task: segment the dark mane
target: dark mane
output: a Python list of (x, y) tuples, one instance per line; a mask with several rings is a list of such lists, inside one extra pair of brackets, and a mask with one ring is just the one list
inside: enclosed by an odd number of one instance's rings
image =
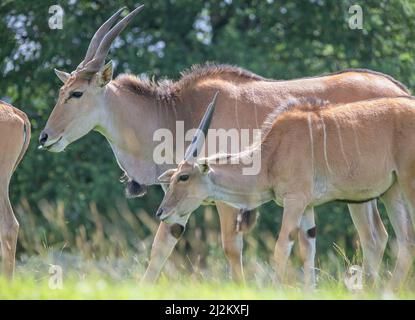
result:
[(167, 103), (175, 101), (177, 97), (177, 91), (174, 83), (170, 80), (162, 80), (157, 82), (148, 78), (138, 77), (134, 75), (128, 74), (121, 74), (113, 82), (115, 85), (130, 91), (136, 94), (141, 95), (152, 97), (155, 97), (159, 102), (163, 102)]
[(268, 80), (242, 68), (229, 65), (207, 63), (203, 65), (194, 65), (189, 69), (182, 72), (181, 77), (178, 81), (174, 82), (172, 80), (166, 79), (159, 81), (154, 81), (147, 78), (142, 78), (129, 74), (121, 74), (115, 79), (114, 84), (140, 95), (155, 97), (158, 101), (170, 103), (175, 101), (181, 91), (197, 81), (205, 78), (228, 75), (243, 79), (255, 81), (265, 81)]
[[(168, 103), (174, 104), (179, 95), (182, 90), (190, 86), (199, 80), (205, 79), (210, 77), (229, 76), (248, 81), (265, 81), (270, 82), (289, 81), (291, 80), (275, 80), (262, 77), (254, 73), (239, 67), (223, 64), (206, 63), (202, 65), (195, 65), (181, 73), (181, 78), (177, 81), (166, 79), (159, 81), (150, 80), (147, 78), (142, 78), (129, 74), (122, 74), (117, 77), (113, 83), (134, 93), (151, 97), (155, 97), (158, 101)], [(337, 75), (350, 72), (365, 73), (376, 75), (384, 77), (393, 83), (406, 93), (411, 94), (407, 87), (392, 77), (380, 72), (364, 69), (346, 69), (333, 73), (329, 73), (311, 77), (307, 77), (296, 79), (292, 79), (291, 81), (303, 79), (312, 79), (326, 76)]]
[(201, 64), (194, 65), (189, 69), (186, 70), (181, 73), (181, 79), (178, 81), (183, 85), (189, 84), (197, 80), (209, 77), (224, 75), (231, 75), (240, 78), (250, 80), (255, 80), (260, 81), (269, 80), (254, 73), (245, 69), (235, 66), (224, 64), (205, 63), (207, 64), (199, 65)]
[(266, 118), (263, 123), (261, 127), (261, 133), (260, 140), (263, 140), (271, 130), (274, 124), (278, 117), (287, 112), (295, 110), (298, 110), (318, 112), (320, 110), (329, 106), (329, 102), (324, 100), (317, 99), (317, 98), (308, 97), (306, 98), (297, 98), (290, 99), (275, 108)]

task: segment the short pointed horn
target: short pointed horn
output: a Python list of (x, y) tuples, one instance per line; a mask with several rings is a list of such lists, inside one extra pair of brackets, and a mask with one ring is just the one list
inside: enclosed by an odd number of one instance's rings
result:
[(90, 65), (86, 66), (86, 68), (95, 69), (90, 71), (97, 71), (101, 68), (105, 61), (105, 59), (108, 53), (110, 48), (113, 41), (124, 29), (135, 16), (143, 9), (144, 5), (140, 5), (115, 25), (104, 37), (97, 49), (94, 57), (92, 61), (90, 61)]
[(117, 20), (121, 13), (126, 7), (123, 7), (120, 9), (114, 14), (103, 24), (101, 26), (96, 32), (91, 40), (84, 59), (81, 65), (84, 65), (91, 60), (92, 60), (102, 40), (114, 24), (116, 20)]
[(194, 162), (200, 153), (202, 147), (213, 117), (213, 114), (216, 106), (216, 102), (219, 91), (217, 91), (214, 96), (205, 113), (202, 119), (198, 129), (193, 137), (192, 141), (186, 151), (184, 159), (189, 162)]

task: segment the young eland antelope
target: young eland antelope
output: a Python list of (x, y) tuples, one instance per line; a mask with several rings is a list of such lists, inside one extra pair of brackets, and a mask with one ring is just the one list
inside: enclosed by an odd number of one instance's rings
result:
[[(365, 202), (379, 197), (384, 203), (396, 234), (399, 245), (398, 259), (391, 283), (394, 288), (401, 286), (409, 271), (415, 252), (414, 214), (415, 206), (415, 97), (406, 97), (376, 99), (346, 104), (331, 105), (320, 101), (308, 99), (296, 100), (279, 107), (269, 116), (263, 127), (260, 141), (252, 145), (247, 151), (237, 154), (218, 155), (194, 161), (203, 142), (203, 135), (207, 132), (214, 108), (214, 101), (209, 107), (200, 127), (200, 133), (189, 147), (184, 160), (176, 170), (170, 169), (159, 177), (160, 181), (170, 185), (156, 215), (166, 223), (175, 223), (194, 210), (205, 200), (223, 201), (238, 208), (251, 209), (272, 200), (284, 208), (282, 224), (274, 253), (278, 278), (282, 280), (295, 235), (302, 226), (303, 216), (307, 208), (316, 206), (335, 200), (350, 202)], [(260, 154), (261, 169), (258, 175), (243, 175), (244, 163)], [(313, 276), (310, 263), (304, 267), (306, 280)]]
[(15, 256), (19, 225), (15, 217), (9, 198), (9, 186), (12, 175), (21, 161), (29, 145), (31, 132), (31, 126), (28, 118), (25, 113), (7, 103), (0, 100), (0, 138), (0, 151), (0, 223), (0, 236), (3, 270), (5, 276), (10, 279), (12, 278), (15, 264)]

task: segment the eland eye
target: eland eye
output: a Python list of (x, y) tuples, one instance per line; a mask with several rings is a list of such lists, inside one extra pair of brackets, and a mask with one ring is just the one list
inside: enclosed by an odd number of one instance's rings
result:
[(184, 174), (180, 176), (179, 177), (179, 181), (187, 181), (189, 179), (189, 175), (188, 174)]
[(84, 92), (77, 91), (75, 91), (71, 93), (70, 97), (78, 98), (82, 97), (83, 93)]

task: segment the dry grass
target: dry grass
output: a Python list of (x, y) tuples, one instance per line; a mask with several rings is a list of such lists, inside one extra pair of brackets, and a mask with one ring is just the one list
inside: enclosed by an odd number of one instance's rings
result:
[[(333, 249), (320, 258), (317, 263), (318, 289), (312, 293), (305, 293), (302, 289), (302, 274), (298, 259), (292, 259), (289, 277), (290, 285), (281, 290), (277, 290), (272, 285), (273, 268), (270, 259), (276, 236), (270, 232), (262, 234), (260, 239), (252, 235), (246, 237), (244, 262), (247, 279), (247, 286), (242, 287), (229, 282), (227, 263), (221, 248), (216, 216), (210, 207), (206, 207), (203, 217), (203, 230), (197, 225), (195, 219), (190, 220), (191, 238), (181, 242), (165, 267), (159, 283), (153, 286), (142, 285), (139, 281), (144, 273), (157, 223), (146, 211), (132, 212), (126, 204), (121, 204), (114, 210), (102, 215), (94, 204), (90, 204), (90, 213), (87, 221), (83, 225), (68, 221), (63, 203), (54, 205), (45, 201), (38, 204), (42, 215), (35, 215), (24, 200), (16, 209), (21, 227), (16, 279), (11, 285), (4, 280), (0, 280), (0, 299), (47, 299), (51, 298), (78, 299), (88, 298), (95, 299), (111, 298), (120, 299), (286, 299), (371, 299), (394, 298), (415, 299), (415, 293), (413, 280), (409, 282), (406, 290), (393, 295), (380, 290), (352, 293), (348, 291), (343, 283), (345, 272), (350, 265), (359, 263), (361, 259), (360, 251), (349, 259), (341, 245), (334, 244)], [(53, 290), (49, 287), (50, 265), (58, 265), (63, 271), (63, 290)], [(388, 265), (383, 272), (385, 283), (389, 275)]]

